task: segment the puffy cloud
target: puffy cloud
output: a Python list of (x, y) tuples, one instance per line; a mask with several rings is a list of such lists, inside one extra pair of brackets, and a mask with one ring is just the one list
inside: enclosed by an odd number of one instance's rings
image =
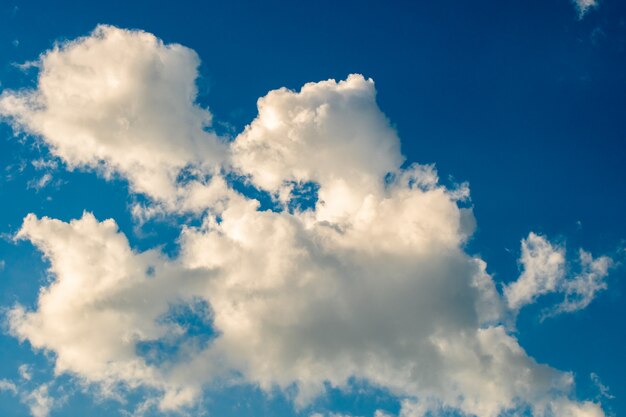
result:
[(142, 385), (153, 386), (166, 392), (164, 407), (179, 401), (189, 401), (195, 394), (192, 386), (182, 390), (173, 381), (170, 385), (162, 370), (149, 365), (137, 352), (137, 344), (185, 331), (176, 323), (159, 321), (168, 311), (169, 303), (183, 302), (188, 295), (184, 291), (194, 288), (194, 274), (183, 270), (156, 251), (151, 251), (135, 254), (113, 220), (99, 222), (87, 212), (81, 219), (67, 223), (47, 218), (39, 219), (30, 214), (26, 219), (16, 238), (29, 240), (39, 247), (51, 263), (51, 272), (56, 278), (52, 284), (41, 291), (36, 312), (28, 312), (18, 306), (11, 311), (9, 317), (11, 331), (22, 340), (27, 339), (34, 348), (56, 352), (55, 369), (56, 374), (68, 372), (102, 385), (103, 391), (113, 391), (120, 382), (132, 387)]
[(385, 117), (376, 104), (374, 82), (359, 75), (352, 75), (346, 80), (338, 83), (333, 80), (307, 84), (298, 92), (282, 89), (273, 91), (258, 101), (259, 115), (237, 139), (233, 146), (233, 164), (246, 174), (250, 175), (253, 183), (261, 188), (278, 194), (284, 199), (289, 197), (290, 184), (312, 181), (320, 184), (319, 197), (326, 205), (318, 208), (318, 215), (333, 220), (350, 214), (362, 203), (363, 197), (381, 187), (383, 177), (398, 168), (403, 160), (399, 140)]
[(521, 256), (519, 261), (523, 268), (523, 272), (517, 280), (504, 287), (504, 294), (510, 309), (518, 310), (525, 305), (532, 303), (540, 296), (550, 293), (563, 293), (564, 300), (544, 312), (544, 318), (552, 315), (576, 311), (587, 307), (599, 292), (607, 288), (606, 278), (613, 263), (612, 259), (607, 256), (595, 258), (589, 253), (581, 249), (579, 251), (579, 263), (580, 272), (574, 276), (571, 272), (574, 267), (566, 262), (566, 251), (564, 247), (552, 244), (544, 237), (531, 232), (521, 243)]
[(0, 114), (10, 119), (15, 128), (40, 136), (49, 146), (52, 153), (60, 158), (71, 168), (93, 168), (108, 176), (118, 174), (128, 179), (133, 189), (157, 199), (171, 201), (176, 198), (176, 178), (183, 167), (197, 165), (210, 168), (223, 157), (224, 150), (219, 138), (205, 130), (211, 120), (211, 113), (195, 104), (198, 58), (194, 51), (177, 44), (165, 45), (153, 35), (139, 31), (130, 31), (108, 26), (98, 26), (90, 36), (62, 44), (40, 56), (38, 65), (40, 69), (37, 89), (17, 92), (4, 91), (0, 97)]
[[(525, 274), (501, 298), (483, 260), (465, 253), (464, 246), (474, 229), (472, 210), (459, 207), (470, 191), (464, 184), (451, 189), (440, 185), (434, 166), (413, 165), (403, 168), (398, 136), (376, 104), (374, 82), (358, 75), (306, 85), (299, 91), (276, 90), (259, 100), (259, 115), (226, 149), (215, 136), (204, 131), (209, 114), (193, 104), (197, 56), (179, 45), (165, 45), (149, 34), (99, 26), (93, 34), (43, 54), (38, 90), (2, 94), (0, 109), (20, 128), (40, 135), (69, 166), (86, 166), (126, 176), (135, 191), (151, 195), (155, 201), (135, 211), (137, 217), (178, 210), (203, 212), (200, 226), (181, 226), (178, 255), (170, 259), (156, 249), (136, 253), (112, 220), (97, 221), (91, 213), (70, 222), (28, 215), (16, 238), (30, 241), (50, 260), (51, 283), (41, 290), (35, 309), (14, 306), (9, 315), (10, 332), (35, 348), (55, 352), (55, 372), (71, 374), (108, 392), (142, 386), (158, 393), (158, 408), (170, 411), (193, 403), (205, 385), (251, 383), (266, 389), (297, 387), (297, 405), (304, 405), (323, 392), (325, 385), (346, 386), (351, 379), (364, 380), (406, 400), (402, 415), (411, 416), (447, 408), (486, 417), (529, 406), (535, 415), (574, 416), (603, 415), (598, 405), (571, 400), (572, 376), (532, 360), (504, 325), (507, 304), (518, 307), (553, 289), (560, 278), (559, 250), (535, 234), (525, 242)], [(218, 171), (239, 175), (280, 202), (282, 210), (262, 211), (257, 200), (236, 192)], [(309, 209), (294, 208), (300, 188), (312, 182), (318, 187)], [(597, 283), (603, 266), (590, 259), (584, 281)], [(582, 303), (588, 293), (573, 287), (570, 302)], [(207, 180), (177, 181), (182, 172)]]

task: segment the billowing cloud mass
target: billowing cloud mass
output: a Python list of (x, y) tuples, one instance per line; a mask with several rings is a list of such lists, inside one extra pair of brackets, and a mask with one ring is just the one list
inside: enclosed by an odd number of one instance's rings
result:
[[(114, 220), (99, 220), (89, 213), (69, 222), (28, 214), (16, 238), (32, 242), (48, 258), (53, 281), (41, 290), (35, 309), (15, 306), (8, 316), (11, 333), (36, 349), (55, 353), (55, 373), (70, 374), (112, 396), (137, 387), (150, 388), (146, 404), (155, 403), (161, 410), (177, 410), (196, 403), (204, 390), (231, 384), (255, 384), (268, 391), (277, 388), (296, 390), (295, 407), (307, 405), (329, 385), (343, 387), (353, 378), (387, 390), (403, 401), (402, 416), (417, 416), (452, 408), (469, 415), (491, 417), (527, 409), (535, 416), (603, 417), (600, 405), (572, 398), (573, 376), (539, 363), (527, 355), (507, 326), (509, 314), (543, 294), (559, 289), (566, 298), (557, 308), (568, 312), (585, 306), (602, 287), (610, 261), (581, 252), (582, 273), (563, 284), (564, 251), (532, 233), (522, 244), (523, 275), (500, 295), (484, 261), (463, 250), (475, 227), (472, 211), (458, 204), (469, 196), (466, 184), (449, 189), (440, 184), (434, 166), (404, 165), (398, 136), (376, 103), (374, 82), (358, 75), (306, 85), (298, 92), (280, 88), (258, 100), (259, 116), (230, 143), (207, 131), (211, 113), (194, 105), (197, 56), (181, 45), (165, 45), (150, 34), (100, 26), (89, 36), (59, 46), (41, 56), (37, 90), (1, 93), (0, 112), (19, 130), (38, 135), (69, 168), (87, 168), (128, 179), (132, 192), (143, 193), (151, 200), (146, 210), (196, 211), (202, 220), (198, 226), (181, 226), (178, 255), (171, 259), (158, 250), (134, 251)], [(262, 211), (257, 200), (234, 190), (228, 176), (232, 174), (271, 196), (279, 208)], [(303, 194), (311, 194), (308, 206), (298, 204)], [(193, 172), (192, 181), (179, 181), (188, 172)]]

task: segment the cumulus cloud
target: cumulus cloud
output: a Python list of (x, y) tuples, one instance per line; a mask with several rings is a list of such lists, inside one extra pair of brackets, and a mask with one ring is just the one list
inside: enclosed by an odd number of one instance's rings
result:
[(517, 280), (504, 287), (504, 293), (509, 309), (518, 310), (528, 304), (535, 302), (539, 296), (551, 293), (563, 293), (563, 300), (556, 305), (544, 312), (544, 318), (553, 315), (576, 311), (587, 307), (599, 292), (607, 288), (606, 278), (613, 263), (612, 259), (606, 256), (595, 258), (588, 252), (579, 249), (578, 274), (573, 273), (574, 266), (566, 261), (566, 247), (550, 243), (546, 238), (531, 232), (527, 238), (522, 240), (520, 261), (523, 271)]
[(318, 214), (332, 219), (355, 210), (365, 195), (378, 185), (386, 173), (394, 171), (404, 160), (400, 152), (399, 140), (384, 115), (376, 106), (374, 83), (358, 75), (353, 75), (338, 83), (333, 80), (307, 84), (298, 92), (282, 89), (273, 91), (258, 101), (259, 115), (233, 143), (233, 160), (236, 167), (250, 176), (255, 185), (288, 198), (291, 183), (314, 181), (320, 185), (319, 197), (325, 204)]
[[(153, 198), (136, 216), (190, 210), (200, 213), (201, 224), (181, 227), (176, 257), (167, 257), (157, 249), (137, 253), (112, 219), (100, 221), (89, 213), (69, 222), (28, 214), (16, 238), (32, 242), (49, 260), (52, 282), (41, 290), (35, 309), (16, 306), (8, 314), (10, 332), (36, 349), (54, 352), (56, 374), (68, 373), (97, 386), (106, 394), (144, 386), (155, 394), (143, 404), (173, 411), (195, 403), (205, 387), (228, 384), (255, 384), (264, 389), (297, 389), (296, 406), (303, 406), (324, 392), (326, 384), (343, 388), (353, 379), (362, 380), (404, 399), (403, 416), (416, 416), (449, 408), (484, 417), (529, 408), (535, 416), (603, 416), (600, 406), (572, 399), (573, 376), (531, 359), (505, 325), (508, 307), (517, 308), (554, 289), (562, 279), (560, 250), (532, 234), (524, 245), (525, 273), (500, 296), (483, 260), (466, 252), (463, 247), (475, 229), (472, 211), (460, 206), (470, 193), (466, 184), (449, 188), (440, 184), (434, 165), (404, 165), (398, 136), (376, 103), (375, 83), (359, 75), (304, 85), (300, 91), (275, 90), (258, 100), (259, 114), (228, 146), (206, 130), (210, 114), (194, 104), (197, 56), (180, 45), (165, 45), (150, 34), (100, 26), (92, 35), (60, 46), (42, 55), (38, 89), (1, 94), (0, 110), (19, 129), (39, 135), (69, 167), (86, 167), (127, 178), (133, 190)], [(589, 257), (580, 285), (573, 285), (565, 305), (582, 306), (600, 282), (604, 264)], [(260, 202), (233, 189), (226, 174), (236, 175), (278, 201), (277, 210), (260, 210)], [(315, 184), (308, 207), (296, 205), (305, 184)], [(193, 181), (180, 181), (180, 174), (191, 173)]]
[(57, 374), (69, 372), (101, 384), (104, 391), (112, 391), (120, 381), (133, 388), (142, 384), (159, 388), (167, 392), (171, 401), (185, 394), (168, 385), (160, 370), (150, 366), (137, 353), (137, 344), (143, 341), (158, 339), (168, 334), (175, 334), (181, 331), (175, 324), (158, 323), (157, 319), (168, 311), (168, 302), (174, 302), (185, 297), (184, 289), (193, 287), (187, 280), (193, 280), (193, 273), (186, 273), (155, 251), (134, 254), (125, 237), (118, 232), (116, 224), (111, 220), (99, 222), (87, 212), (82, 219), (67, 223), (47, 218), (39, 219), (31, 215), (26, 218), (17, 238), (30, 240), (42, 250), (51, 263), (56, 280), (39, 295), (37, 312), (26, 312), (20, 307), (14, 308), (9, 314), (10, 330), (21, 339), (27, 339), (34, 348), (56, 352), (55, 370)]
[(171, 201), (176, 198), (176, 178), (181, 169), (190, 165), (209, 167), (222, 158), (224, 150), (219, 137), (206, 131), (211, 121), (211, 112), (194, 104), (196, 93), (195, 82), (199, 60), (194, 51), (177, 44), (165, 45), (153, 35), (139, 31), (128, 31), (109, 26), (100, 26), (89, 36), (62, 44), (43, 54), (39, 59), (39, 76), (37, 89), (16, 92), (4, 91), (0, 98), (0, 114), (9, 118), (16, 129), (41, 136), (55, 156), (59, 157), (71, 168), (88, 168), (97, 170), (107, 176), (118, 174), (128, 179), (133, 189), (157, 199)]

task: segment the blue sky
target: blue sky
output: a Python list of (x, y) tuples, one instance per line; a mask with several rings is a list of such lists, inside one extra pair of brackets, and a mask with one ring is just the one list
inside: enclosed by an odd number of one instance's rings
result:
[[(0, 345), (0, 414), (20, 416), (140, 415), (143, 403), (146, 415), (297, 416), (371, 416), (464, 415), (560, 415), (619, 416), (626, 412), (624, 372), (624, 269), (626, 146), (626, 8), (618, 1), (602, 0), (582, 13), (571, 0), (508, 2), (308, 2), (180, 2), (156, 6), (150, 3), (4, 2), (0, 9), (0, 162), (2, 169), (0, 184), (0, 303), (4, 312)], [(59, 287), (54, 299), (62, 306), (93, 295), (95, 303), (54, 315), (39, 291)], [(120, 96), (97, 93), (109, 73), (125, 89)], [(163, 398), (174, 392), (190, 393), (188, 400), (164, 412)], [(489, 279), (480, 291), (467, 284), (480, 275), (477, 259), (483, 260)], [(524, 351), (507, 356), (496, 348), (509, 342)], [(105, 307), (120, 323), (95, 320), (88, 326)], [(84, 340), (101, 336), (102, 356)], [(137, 293), (149, 294), (151, 308), (138, 306)], [(475, 354), (491, 364), (481, 368), (469, 359)], [(439, 177), (434, 180), (426, 164), (434, 164)], [(477, 391), (461, 375), (486, 388)], [(77, 287), (54, 286), (75, 279)], [(245, 205), (258, 198), (260, 210)], [(528, 381), (516, 375), (528, 369)], [(125, 293), (128, 281), (138, 288)], [(20, 305), (28, 315), (14, 315)], [(400, 349), (402, 339), (413, 348)], [(109, 289), (95, 292), (104, 281)]]

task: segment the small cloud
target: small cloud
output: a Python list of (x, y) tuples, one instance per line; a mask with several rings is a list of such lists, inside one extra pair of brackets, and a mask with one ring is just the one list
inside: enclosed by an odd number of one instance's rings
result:
[(18, 39), (14, 39), (12, 42), (12, 44), (14, 47), (18, 47), (20, 43)]
[(53, 170), (57, 168), (58, 167), (58, 163), (57, 161), (52, 159), (48, 160), (43, 158), (40, 158), (35, 160), (31, 161), (32, 166), (37, 170), (51, 169)]
[(25, 72), (33, 68), (38, 68), (39, 66), (39, 61), (33, 60), (29, 61), (27, 61), (23, 63), (12, 63), (11, 65)]
[(606, 38), (606, 34), (604, 30), (600, 27), (599, 26), (595, 28), (594, 28), (590, 35), (590, 39), (591, 43), (595, 46), (599, 44), (602, 40)]
[(572, 265), (566, 258), (566, 251), (564, 246), (553, 244), (544, 237), (531, 232), (527, 239), (521, 240), (521, 255), (519, 262), (524, 270), (517, 280), (504, 287), (504, 295), (510, 310), (518, 311), (525, 305), (533, 303), (541, 296), (552, 293), (563, 294), (563, 300), (551, 309), (544, 310), (541, 320), (563, 313), (570, 313), (583, 309), (591, 303), (598, 293), (609, 288), (606, 281), (610, 268), (614, 266), (614, 262), (612, 258), (605, 256), (594, 258), (590, 253), (580, 249), (577, 264), (579, 270), (577, 274), (572, 273)]
[(578, 16), (581, 21), (589, 10), (590, 11), (593, 7), (594, 8), (598, 7), (598, 1), (596, 0), (572, 0), (578, 11)]
[(23, 364), (19, 366), (18, 371), (19, 374), (22, 379), (26, 381), (30, 381), (32, 377), (32, 371), (30, 365), (26, 364)]
[[(49, 384), (47, 383), (40, 385), (32, 391), (19, 387), (12, 381), (5, 379), (0, 379), (0, 393), (6, 391), (19, 398), (21, 402), (29, 408), (30, 414), (34, 417), (48, 417), (51, 409), (65, 401), (65, 397), (58, 399), (53, 398), (49, 393)], [(23, 380), (30, 381), (31, 374), (29, 365), (24, 364), (19, 367), (18, 370)]]
[(47, 417), (55, 403), (53, 398), (48, 393), (48, 384), (43, 384), (34, 390), (26, 394), (22, 398), (22, 402), (29, 408), (30, 412), (33, 417)]
[(4, 270), (4, 269), (6, 265), (5, 260), (0, 260), (0, 271)]
[(610, 394), (609, 391), (609, 387), (603, 384), (597, 374), (592, 372), (590, 375), (590, 377), (593, 383), (597, 388), (599, 392), (599, 393), (598, 397), (602, 398), (611, 399), (615, 399), (614, 395)]
[(0, 392), (7, 391), (15, 395), (17, 393), (17, 389), (16, 385), (12, 382), (5, 379), (0, 379)]
[(5, 181), (11, 181), (18, 177), (23, 173), (26, 168), (27, 164), (25, 160), (22, 160), (17, 163), (8, 165), (4, 169), (4, 177)]
[(44, 175), (37, 179), (33, 179), (28, 182), (27, 184), (27, 188), (30, 189), (34, 189), (38, 191), (42, 189), (51, 182), (52, 178), (52, 174), (48, 173), (45, 173)]

